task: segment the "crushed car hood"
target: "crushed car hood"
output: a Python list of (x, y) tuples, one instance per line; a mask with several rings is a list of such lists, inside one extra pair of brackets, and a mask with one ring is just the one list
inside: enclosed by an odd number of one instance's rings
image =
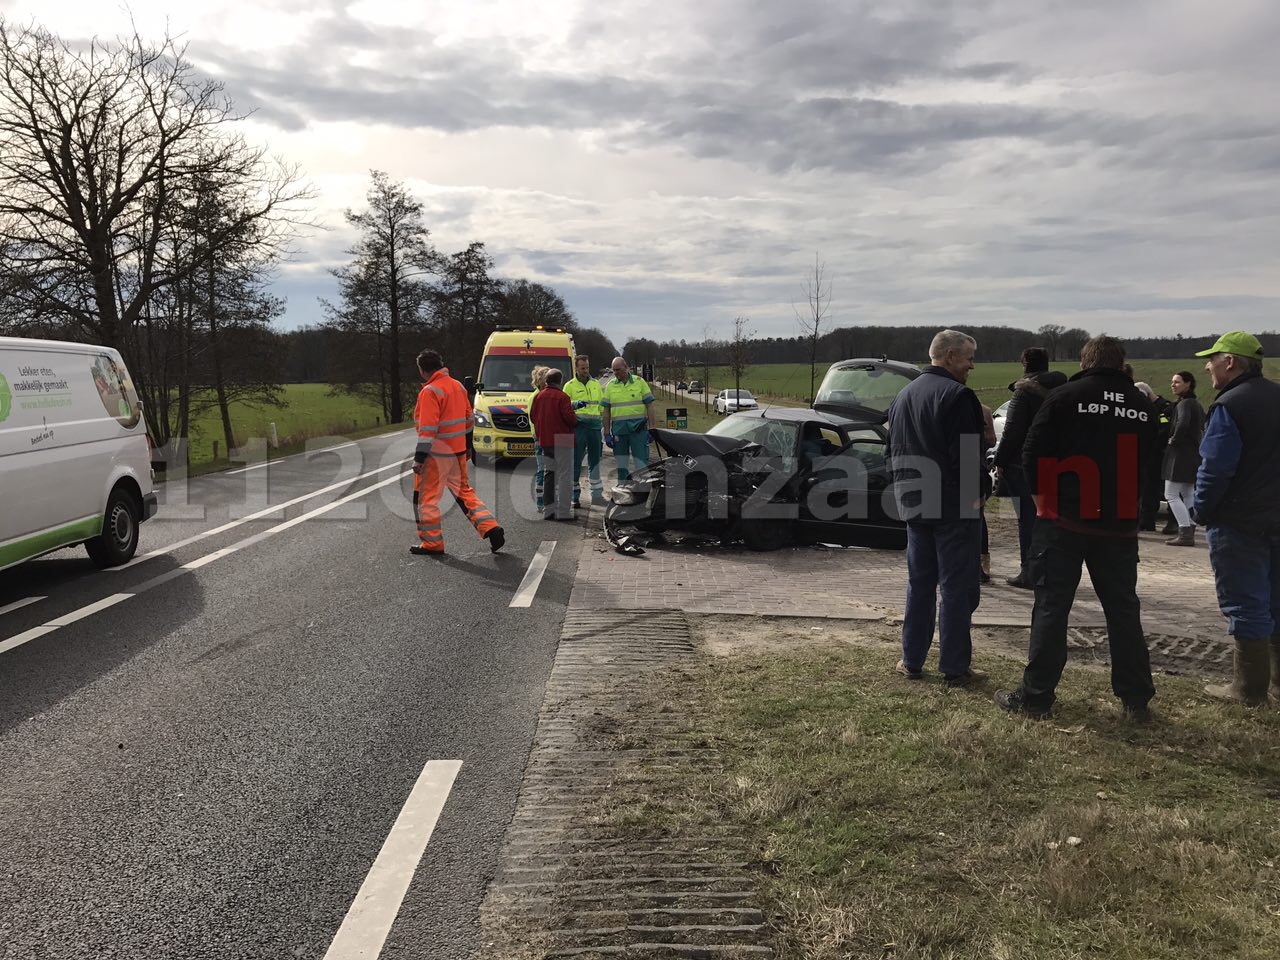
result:
[(742, 439), (658, 428), (653, 431), (657, 443), (672, 456), (700, 457), (705, 456), (722, 457), (728, 454), (758, 447), (756, 443)]

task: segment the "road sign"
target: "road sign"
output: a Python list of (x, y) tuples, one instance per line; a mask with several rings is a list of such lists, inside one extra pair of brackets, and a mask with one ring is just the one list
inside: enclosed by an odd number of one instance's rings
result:
[(687, 408), (679, 407), (681, 408), (666, 408), (666, 427), (669, 429), (687, 429), (688, 425), (688, 421)]

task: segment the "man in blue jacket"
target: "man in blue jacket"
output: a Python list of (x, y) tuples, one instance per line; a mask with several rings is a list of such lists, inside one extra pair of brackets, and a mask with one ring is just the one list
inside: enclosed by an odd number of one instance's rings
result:
[(1224, 333), (1212, 347), (1200, 353), (1218, 396), (1210, 408), (1201, 446), (1192, 510), (1194, 519), (1205, 527), (1220, 609), (1229, 621), (1228, 632), (1234, 637), (1234, 675), (1231, 684), (1206, 687), (1208, 695), (1257, 707), (1267, 702), (1269, 675), (1272, 696), (1280, 700), (1280, 385), (1262, 377), (1263, 348), (1257, 338), (1244, 331)]
[(943, 330), (934, 337), (929, 350), (931, 365), (897, 395), (888, 411), (889, 443), (895, 498), (908, 530), (908, 583), (902, 635), (903, 656), (896, 669), (909, 679), (921, 679), (937, 618), (939, 635), (939, 667), (948, 685), (965, 686), (984, 674), (971, 668), (971, 617), (980, 600), (981, 505), (983, 414), (975, 393), (964, 384), (974, 366), (975, 339), (957, 330)]

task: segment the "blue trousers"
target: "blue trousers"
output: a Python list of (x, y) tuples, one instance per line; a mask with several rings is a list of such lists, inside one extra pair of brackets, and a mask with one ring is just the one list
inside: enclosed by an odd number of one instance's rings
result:
[(597, 498), (603, 494), (603, 486), (600, 475), (600, 464), (602, 457), (602, 437), (600, 422), (590, 422), (584, 423), (580, 421), (575, 429), (574, 460), (574, 480), (573, 497), (576, 505), (580, 499), (580, 482), (584, 457), (587, 463), (589, 485), (592, 498)]
[(624, 482), (632, 473), (648, 465), (649, 459), (648, 426), (643, 426), (634, 432), (614, 433), (615, 440), (614, 453), (617, 464), (618, 483)]
[(908, 579), (902, 636), (904, 664), (911, 670), (921, 669), (931, 647), (936, 621), (939, 633), (939, 669), (945, 676), (961, 676), (969, 669), (971, 660), (971, 618), (980, 601), (980, 521), (974, 518), (932, 523), (909, 522), (907, 551)]
[(1235, 527), (1218, 525), (1209, 527), (1206, 532), (1220, 610), (1229, 620), (1228, 633), (1242, 641), (1266, 639), (1280, 631), (1280, 532), (1245, 531)]
[(543, 448), (535, 443), (535, 472), (534, 485), (536, 508), (542, 511), (544, 504), (545, 459)]

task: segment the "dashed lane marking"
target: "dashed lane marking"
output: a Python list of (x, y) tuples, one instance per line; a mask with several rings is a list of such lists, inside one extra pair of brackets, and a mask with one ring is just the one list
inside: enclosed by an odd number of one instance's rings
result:
[(0, 642), (0, 654), (84, 619), (187, 573), (198, 569), (268, 538), (391, 484), (401, 482), (411, 471), (404, 471), (398, 475), (376, 483), (242, 540), (237, 543), (205, 555), (138, 585), (132, 592), (115, 594), (76, 609), (57, 618)]
[(348, 487), (355, 482), (403, 466), (403, 462), (397, 462), (339, 482), (293, 499), (267, 508), (247, 516), (146, 553), (118, 567), (112, 568), (113, 572), (123, 571), (155, 557), (166, 555), (191, 544), (250, 522), (276, 514), (298, 504), (341, 488)]
[(309, 458), (324, 453), (356, 445), (357, 441), (350, 441), (341, 444), (279, 458), (271, 459), (234, 470), (228, 471), (224, 474), (229, 476), (243, 473), (283, 462), (304, 456)]
[(525, 575), (508, 607), (517, 608), (526, 608), (531, 606), (537, 591), (555, 548), (557, 541), (543, 541), (532, 559)]
[(45, 596), (31, 596), (8, 604), (0, 608), (0, 616), (13, 612), (48, 598)]
[(461, 760), (437, 760), (428, 762), (424, 767), (325, 955), (323, 960), (375, 960), (380, 954), (440, 816), (462, 764)]

